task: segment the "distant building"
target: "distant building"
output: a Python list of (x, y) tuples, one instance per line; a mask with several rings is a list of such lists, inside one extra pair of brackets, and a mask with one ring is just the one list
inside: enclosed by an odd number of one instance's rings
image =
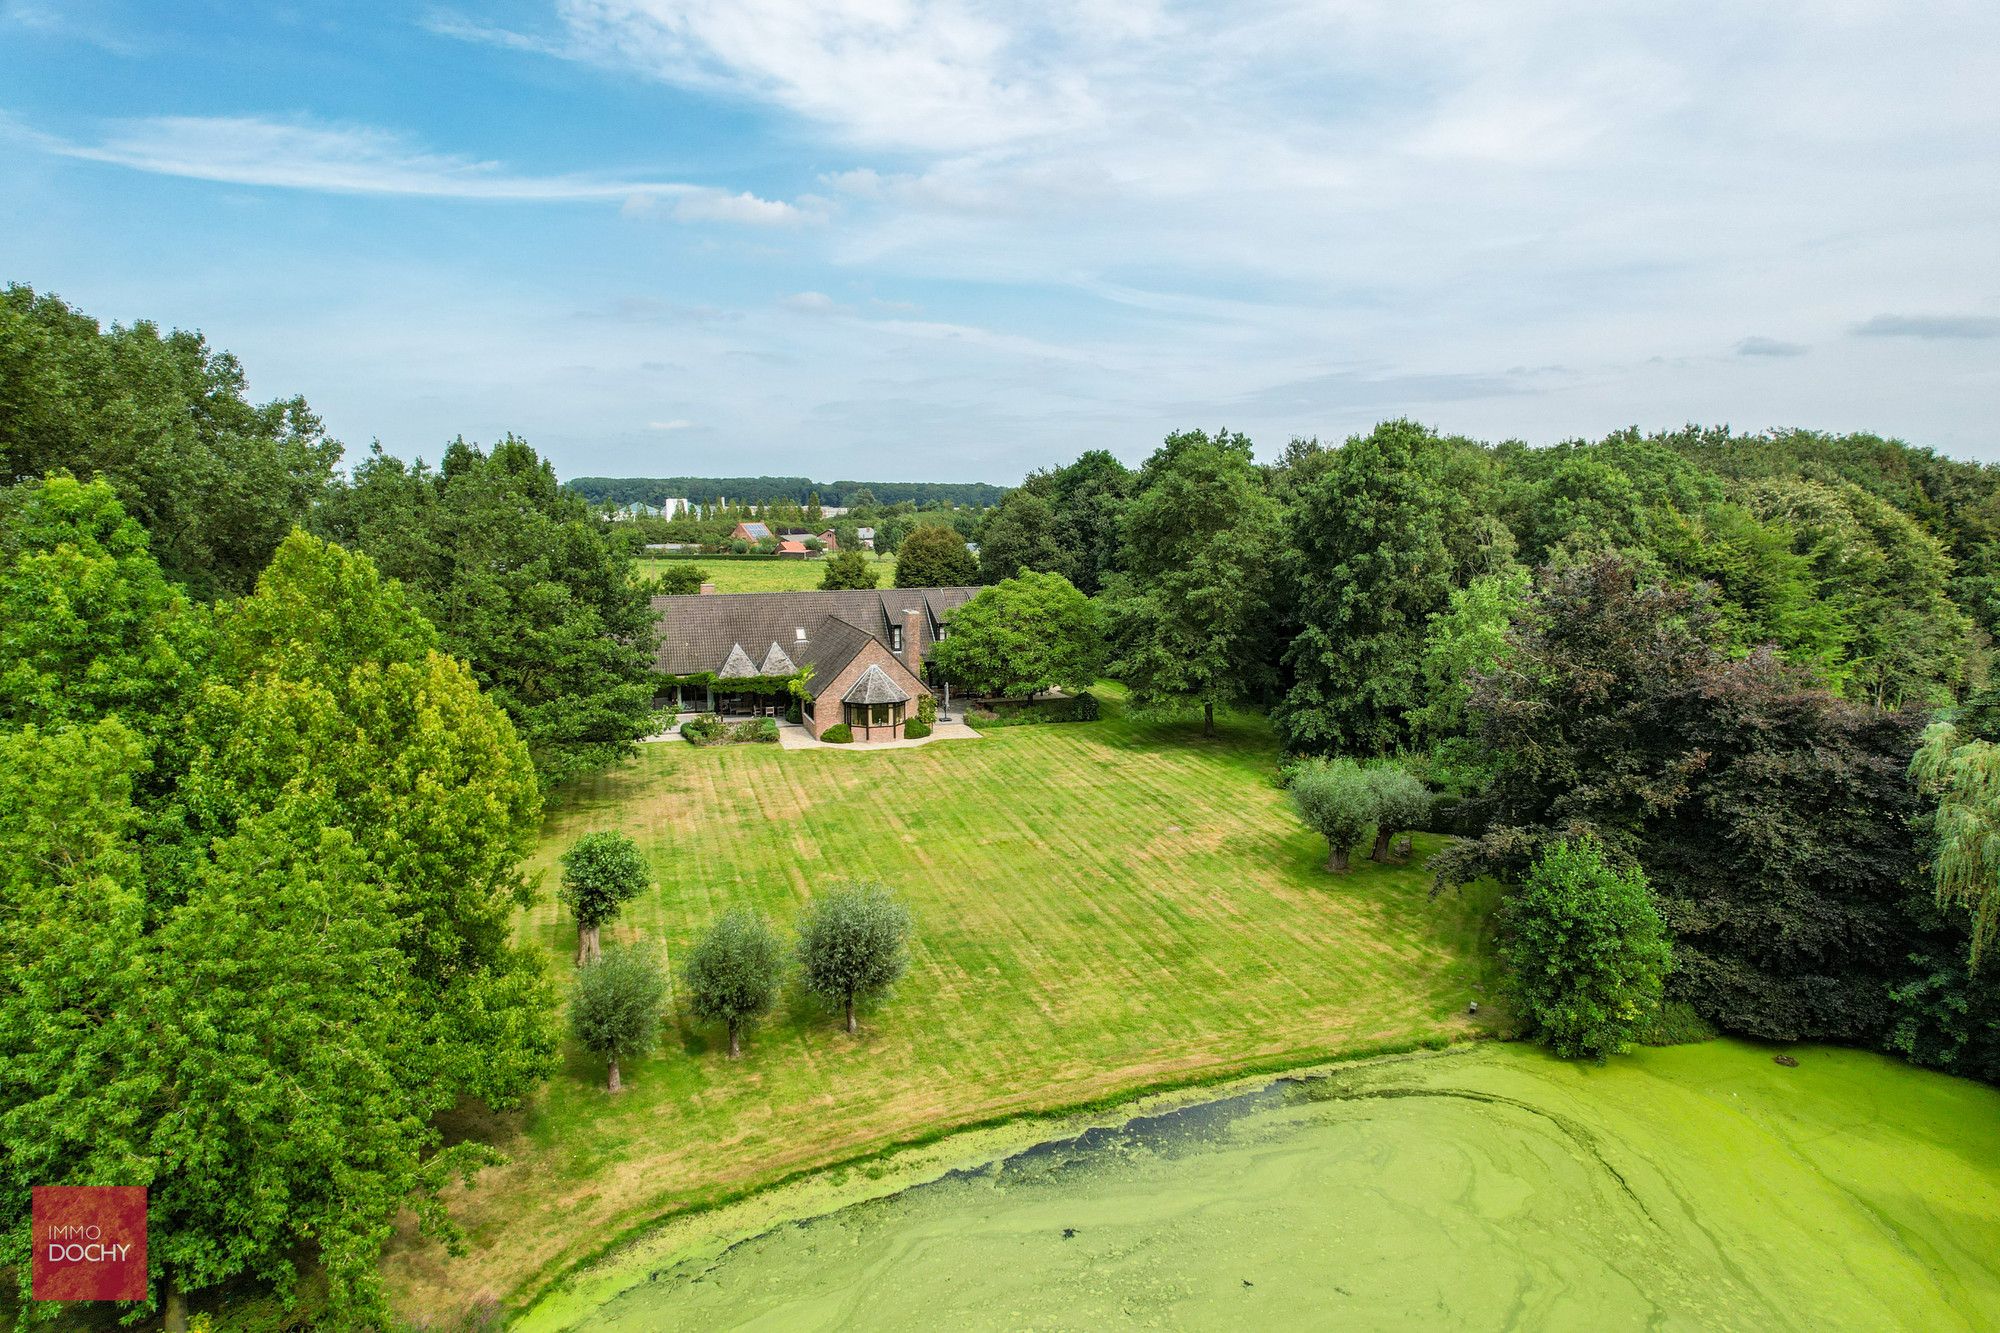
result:
[(690, 513), (689, 501), (682, 497), (669, 497), (659, 505), (635, 503), (618, 506), (613, 511), (614, 519), (622, 521), (643, 518), (665, 518), (670, 519)]
[(659, 596), (650, 602), (660, 630), (654, 665), (659, 674), (677, 679), (662, 697), (688, 709), (757, 714), (782, 714), (790, 701), (786, 692), (769, 690), (767, 681), (813, 667), (801, 720), (815, 738), (836, 722), (848, 724), (856, 740), (895, 740), (931, 686), (930, 653), (945, 635), (948, 616), (980, 591), (976, 586), (903, 589)]
[(859, 527), (854, 530), (860, 545), (865, 549), (872, 551), (875, 547), (875, 529), (871, 527)]
[(774, 539), (774, 535), (768, 525), (760, 521), (744, 521), (738, 523), (732, 531), (729, 540), (734, 541), (741, 540), (755, 545)]

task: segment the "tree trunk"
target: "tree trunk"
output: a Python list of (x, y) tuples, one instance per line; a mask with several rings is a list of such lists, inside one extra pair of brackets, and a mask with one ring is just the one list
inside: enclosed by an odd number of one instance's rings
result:
[(740, 1058), (739, 1029), (739, 1021), (733, 1018), (728, 1021), (729, 1057), (733, 1059)]
[(576, 965), (580, 967), (588, 963), (597, 961), (601, 956), (599, 926), (579, 926), (578, 943)]
[(857, 1033), (854, 1004), (854, 996), (850, 993), (845, 999), (846, 1029), (847, 1033), (851, 1035)]
[(1373, 848), (1370, 854), (1370, 860), (1385, 863), (1389, 860), (1389, 852), (1393, 831), (1386, 828), (1378, 828)]
[(1349, 869), (1349, 849), (1343, 846), (1334, 846), (1330, 844), (1326, 868), (1329, 872), (1346, 874)]
[(614, 1094), (622, 1092), (622, 1085), (621, 1074), (618, 1060), (614, 1057), (608, 1061), (608, 1072), (607, 1091)]
[(1214, 706), (1212, 701), (1204, 701), (1204, 721), (1203, 736), (1213, 738), (1216, 734), (1214, 719)]
[(163, 1326), (167, 1333), (187, 1333), (189, 1322), (186, 1296), (178, 1285), (169, 1277), (163, 1281), (164, 1291), (164, 1305)]

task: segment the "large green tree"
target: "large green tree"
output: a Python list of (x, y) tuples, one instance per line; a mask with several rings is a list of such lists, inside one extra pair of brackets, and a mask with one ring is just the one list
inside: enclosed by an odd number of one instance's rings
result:
[(246, 591), (292, 525), (302, 522), (327, 486), (342, 452), (300, 397), (252, 405), (243, 369), (232, 355), (210, 349), (197, 332), (162, 333), (149, 321), (106, 329), (57, 297), (17, 285), (0, 292), (0, 487), (64, 470), (82, 479), (103, 475), (129, 514), (151, 531), (153, 554), (167, 575), (203, 599)]
[(1070, 574), (1076, 566), (1075, 553), (1065, 544), (1052, 496), (1055, 488), (1052, 474), (1036, 473), (1012, 491), (988, 515), (980, 531), (980, 567), (982, 580), (991, 585), (1026, 572)]
[(516, 868), (536, 829), (539, 801), (524, 749), (463, 666), (435, 652), (433, 632), (366, 561), (296, 533), (280, 545), (254, 596), (218, 607), (211, 632), (198, 609), (159, 590), (160, 572), (98, 485), (71, 490), (55, 479), (37, 500), (36, 523), (10, 531), (1, 597), (33, 623), (13, 625), (23, 643), (98, 642), (124, 653), (145, 626), (170, 643), (202, 643), (152, 680), (170, 682), (178, 703), (162, 709), (153, 691), (104, 690), (84, 655), (35, 652), (36, 715), (0, 723), (0, 1133), (0, 1232), (25, 1281), (27, 1185), (119, 1181), (148, 1186), (154, 1298), (178, 1326), (192, 1294), (250, 1279), (289, 1291), (306, 1256), (329, 1278), (328, 1325), (377, 1326), (384, 1320), (374, 1262), (398, 1212), (413, 1204), (425, 1228), (451, 1236), (438, 1191), (492, 1156), (476, 1143), (444, 1145), (435, 1118), (468, 1096), (502, 1104), (520, 1096), (554, 1058), (553, 999), (536, 956), (514, 946), (511, 917), (526, 893)]
[(1213, 735), (1215, 707), (1251, 702), (1267, 695), (1275, 681), (1273, 577), (1282, 542), (1278, 508), (1254, 463), (1251, 442), (1241, 434), (1195, 431), (1172, 434), (1146, 463), (1123, 515), (1123, 572), (1106, 591), (1113, 607), (1114, 674), (1128, 683), (1140, 706), (1196, 703), (1203, 711), (1205, 735)]
[(1517, 883), (1546, 846), (1588, 834), (1617, 862), (1644, 869), (1675, 941), (1676, 967), (1668, 991), (1728, 1030), (1774, 1039), (1880, 1040), (1889, 1021), (1887, 986), (1901, 976), (1916, 930), (1906, 906), (1916, 866), (1916, 794), (1904, 775), (1919, 719), (1842, 700), (1768, 651), (1736, 659), (1715, 647), (1715, 617), (1706, 590), (1641, 581), (1628, 559), (1608, 555), (1547, 574), (1496, 669), (1478, 681), (1469, 705), (1474, 735), (1490, 753), (1494, 780), (1470, 804), (1467, 822), (1486, 831), (1432, 859), (1441, 880), (1458, 883), (1486, 873)]
[(582, 499), (560, 487), (550, 466), (527, 444), (510, 436), (486, 453), (459, 440), (446, 449), (440, 468), (406, 464), (379, 451), (355, 468), (352, 483), (334, 494), (319, 520), (324, 533), (373, 557), (384, 573), (405, 583), (415, 608), (438, 628), (443, 648), (470, 663), (483, 689), (507, 711), (532, 756), (544, 787), (611, 762), (630, 752), (650, 727), (654, 622), (643, 583), (635, 577), (630, 555), (604, 535)]
[(1447, 537), (1450, 526), (1465, 523), (1465, 497), (1446, 483), (1446, 446), (1435, 434), (1410, 421), (1395, 421), (1348, 441), (1304, 488), (1290, 516), (1291, 577), (1297, 592), (1298, 631), (1284, 653), (1293, 681), (1273, 718), (1289, 749), (1379, 754), (1393, 752), (1413, 741), (1412, 713), (1420, 706), (1426, 622), (1446, 607), (1456, 571)]
[(935, 646), (931, 662), (949, 678), (977, 694), (1034, 694), (1053, 685), (1085, 690), (1095, 681), (1104, 659), (1103, 637), (1096, 605), (1057, 573), (1025, 573), (987, 588), (951, 614), (947, 636)]

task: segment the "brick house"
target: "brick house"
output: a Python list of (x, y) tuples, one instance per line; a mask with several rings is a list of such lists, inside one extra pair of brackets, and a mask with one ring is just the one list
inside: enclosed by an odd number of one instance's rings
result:
[[(701, 685), (669, 685), (674, 701), (683, 707), (759, 715), (785, 712), (791, 697), (773, 691), (769, 682), (811, 666), (810, 701), (800, 718), (816, 738), (835, 723), (847, 722), (857, 740), (897, 739), (923, 696), (930, 694), (926, 660), (946, 631), (946, 617), (980, 591), (975, 587), (934, 588), (662, 596), (651, 599), (660, 634), (655, 667), (664, 677), (706, 677)], [(758, 682), (758, 690), (731, 690), (730, 681)]]

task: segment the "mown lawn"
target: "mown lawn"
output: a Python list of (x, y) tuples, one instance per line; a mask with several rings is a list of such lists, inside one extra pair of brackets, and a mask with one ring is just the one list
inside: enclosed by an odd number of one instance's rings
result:
[[(640, 577), (651, 577), (676, 565), (695, 564), (707, 572), (719, 593), (787, 591), (818, 589), (824, 574), (824, 559), (738, 560), (716, 559), (684, 561), (641, 559), (636, 562)], [(870, 559), (880, 576), (878, 586), (892, 587), (895, 579), (895, 557), (870, 555)]]
[[(1109, 718), (1096, 724), (1017, 727), (917, 750), (825, 753), (658, 743), (615, 771), (574, 789), (552, 810), (534, 867), (552, 889), (554, 856), (584, 831), (624, 829), (651, 853), (659, 883), (605, 940), (650, 936), (676, 957), (708, 922), (733, 904), (751, 902), (787, 927), (812, 890), (846, 877), (880, 878), (904, 894), (919, 922), (910, 976), (852, 1039), (812, 1003), (798, 998), (749, 1039), (742, 1062), (727, 1060), (722, 1035), (675, 1012), (656, 1057), (626, 1067), (627, 1093), (607, 1097), (599, 1064), (576, 1053), (528, 1111), (482, 1126), (513, 1159), (453, 1202), (471, 1237), (463, 1258), (401, 1239), (388, 1262), (392, 1290), (406, 1315), (436, 1318), (476, 1298), (518, 1302), (618, 1235), (674, 1209), (708, 1202), (798, 1171), (994, 1117), (1063, 1107), (1150, 1087), (1470, 1034), (1464, 1006), (1486, 981), (1486, 893), (1431, 897), (1421, 866), (1362, 867), (1345, 879), (1322, 873), (1323, 845), (1299, 826), (1271, 779), (1276, 752), (1261, 720), (1230, 718), (1220, 740), (1201, 741), (1196, 729)], [(575, 927), (548, 901), (526, 912), (520, 928), (567, 968)]]

